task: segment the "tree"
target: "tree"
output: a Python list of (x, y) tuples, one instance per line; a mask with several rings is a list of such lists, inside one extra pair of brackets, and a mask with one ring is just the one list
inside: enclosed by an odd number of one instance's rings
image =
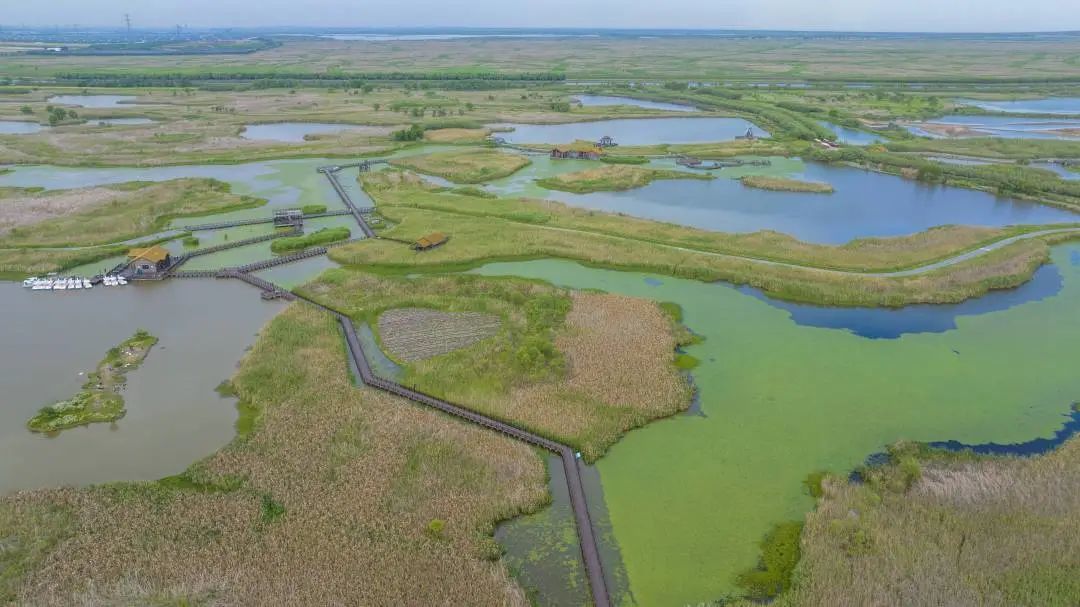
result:
[(374, 103), (373, 106), (374, 111), (378, 112), (380, 110), (381, 104), (379, 103)]
[(424, 135), (424, 128), (418, 124), (413, 124), (409, 127), (398, 131), (393, 132), (393, 139), (396, 141), (417, 141), (422, 139)]
[(20, 108), (20, 112), (24, 114), (32, 114), (33, 112), (32, 108), (28, 105), (24, 105)]

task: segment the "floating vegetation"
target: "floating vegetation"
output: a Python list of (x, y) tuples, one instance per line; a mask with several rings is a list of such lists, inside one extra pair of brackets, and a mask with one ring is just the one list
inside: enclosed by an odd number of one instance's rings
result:
[(91, 423), (112, 422), (122, 418), (126, 412), (123, 398), (119, 393), (125, 384), (127, 372), (138, 368), (158, 339), (143, 330), (138, 330), (134, 335), (109, 351), (104, 359), (99, 363), (96, 371), (89, 374), (80, 392), (69, 400), (61, 401), (43, 408), (28, 422), (28, 428), (35, 432), (54, 432)]

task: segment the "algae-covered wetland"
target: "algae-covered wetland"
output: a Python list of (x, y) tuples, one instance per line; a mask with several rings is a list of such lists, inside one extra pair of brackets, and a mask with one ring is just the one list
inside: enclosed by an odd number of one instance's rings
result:
[(252, 39), (154, 38), (133, 47), (105, 39), (46, 47), (0, 29), (0, 495), (0, 604), (144, 604), (777, 605), (1074, 605), (1080, 480), (1075, 469), (1080, 392), (1080, 106), (1080, 38), (1073, 34), (1005, 37), (669, 33), (469, 32), (261, 35)]

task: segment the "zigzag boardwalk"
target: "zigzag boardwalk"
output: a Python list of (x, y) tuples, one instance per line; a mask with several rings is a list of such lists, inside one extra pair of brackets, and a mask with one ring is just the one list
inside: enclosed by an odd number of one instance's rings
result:
[(368, 224), (362, 215), (361, 209), (355, 205), (351, 198), (339, 182), (335, 173), (342, 167), (322, 167), (317, 170), (325, 175), (342, 201), (351, 212), (358, 223), (361, 230), (367, 238), (375, 238), (377, 237), (374, 231)]
[(318, 246), (296, 253), (284, 256), (268, 259), (237, 267), (236, 270), (243, 273), (253, 272), (310, 258), (326, 254), (328, 249), (323, 246)]
[(501, 421), (494, 419), (377, 376), (373, 372), (351, 319), (343, 313), (301, 295), (295, 294), (265, 280), (234, 268), (229, 268), (214, 272), (178, 272), (171, 274), (178, 277), (203, 277), (209, 274), (219, 278), (237, 278), (262, 290), (264, 298), (298, 299), (332, 315), (338, 320), (346, 339), (348, 358), (353, 371), (366, 386), (376, 388), (486, 428), (492, 429), (510, 437), (557, 454), (562, 461), (570, 495), (571, 507), (574, 513), (583, 560), (590, 586), (594, 605), (598, 607), (610, 607), (611, 603), (589, 512), (577, 458), (574, 450), (570, 447)]
[(279, 238), (295, 236), (302, 234), (302, 230), (292, 230), (288, 231), (278, 232), (213, 246), (199, 249), (192, 251), (181, 256), (185, 261), (191, 258), (234, 248), (262, 242)]

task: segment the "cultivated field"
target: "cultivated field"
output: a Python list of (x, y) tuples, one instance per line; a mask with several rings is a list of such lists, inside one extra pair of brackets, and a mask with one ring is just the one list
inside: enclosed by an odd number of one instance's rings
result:
[(399, 308), (385, 311), (378, 318), (378, 331), (382, 338), (382, 346), (393, 358), (409, 363), (434, 357), (467, 347), (497, 334), (501, 323), (497, 315), (474, 312), (457, 312), (449, 313), (419, 308)]

